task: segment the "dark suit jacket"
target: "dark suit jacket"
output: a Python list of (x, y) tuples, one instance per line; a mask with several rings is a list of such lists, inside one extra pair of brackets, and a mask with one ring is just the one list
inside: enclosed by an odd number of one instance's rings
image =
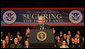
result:
[[(50, 26), (45, 24), (44, 25), (44, 29), (50, 29)], [(38, 25), (33, 28), (35, 29), (39, 29), (40, 31), (40, 25)]]

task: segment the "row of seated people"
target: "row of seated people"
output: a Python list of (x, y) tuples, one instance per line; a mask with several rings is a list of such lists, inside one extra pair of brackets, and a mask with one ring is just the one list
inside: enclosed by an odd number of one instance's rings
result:
[[(55, 43), (54, 48), (84, 48), (84, 36), (81, 35), (80, 31), (77, 31), (77, 32), (74, 36), (73, 38), (71, 31), (68, 31), (68, 34), (64, 33), (61, 31), (60, 31), (58, 36), (53, 37), (55, 38)], [(25, 36), (20, 36), (20, 32), (17, 32), (17, 33), (16, 37), (12, 37), (14, 36), (8, 32), (8, 36), (7, 34), (4, 39), (3, 36), (4, 38), (3, 34), (5, 33), (1, 32), (1, 48), (31, 48), (29, 44), (29, 27), (26, 31)]]

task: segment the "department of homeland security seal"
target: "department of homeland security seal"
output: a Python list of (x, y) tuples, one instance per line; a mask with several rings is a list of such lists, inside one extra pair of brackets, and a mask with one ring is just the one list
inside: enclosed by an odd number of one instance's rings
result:
[(15, 22), (16, 20), (16, 13), (14, 11), (10, 10), (6, 11), (3, 15), (3, 21), (8, 24), (11, 24)]
[(69, 16), (69, 20), (73, 23), (80, 23), (82, 21), (83, 17), (81, 12), (77, 10), (74, 10), (70, 12)]
[(37, 33), (37, 38), (39, 41), (43, 41), (46, 40), (47, 36), (47, 34), (43, 31), (41, 31)]

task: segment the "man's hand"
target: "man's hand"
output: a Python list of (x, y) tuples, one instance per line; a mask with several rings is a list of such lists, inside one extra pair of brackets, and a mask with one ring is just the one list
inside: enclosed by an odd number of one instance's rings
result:
[(26, 31), (26, 33), (29, 33), (30, 32), (30, 28), (29, 27)]
[(55, 31), (53, 27), (53, 34), (55, 34)]

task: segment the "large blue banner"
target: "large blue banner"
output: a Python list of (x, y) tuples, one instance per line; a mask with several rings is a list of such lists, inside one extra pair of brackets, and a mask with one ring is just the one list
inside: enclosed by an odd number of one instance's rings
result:
[(47, 9), (49, 10), (1, 10), (1, 24), (37, 24), (38, 22), (38, 17), (41, 16), (45, 16), (46, 21), (44, 22), (47, 24), (84, 24), (84, 9), (79, 9), (75, 10), (69, 9), (71, 10), (66, 9), (68, 10), (64, 9), (66, 10), (58, 10), (52, 9), (54, 10), (50, 9), (52, 10)]

